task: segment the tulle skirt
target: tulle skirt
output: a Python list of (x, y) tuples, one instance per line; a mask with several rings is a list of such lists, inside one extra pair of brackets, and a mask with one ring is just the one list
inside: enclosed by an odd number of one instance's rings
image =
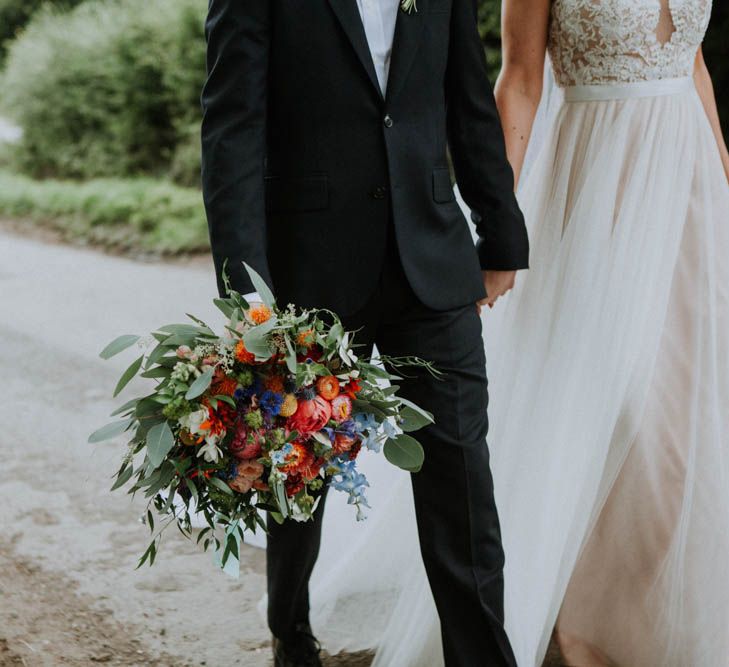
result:
[[(656, 667), (716, 667), (729, 664), (729, 188), (706, 116), (690, 79), (632, 85), (569, 89), (519, 194), (532, 238), (532, 267), (510, 296), (484, 315), (491, 393), (490, 449), (506, 554), (506, 624), (520, 666), (541, 665), (554, 628), (569, 664)], [(376, 667), (438, 667), (443, 664), (437, 617), (418, 552), (408, 478), (373, 459), (370, 463), (374, 510), (367, 527), (353, 526), (345, 508), (327, 507), (323, 553), (313, 579), (314, 627), (331, 649), (377, 647)]]

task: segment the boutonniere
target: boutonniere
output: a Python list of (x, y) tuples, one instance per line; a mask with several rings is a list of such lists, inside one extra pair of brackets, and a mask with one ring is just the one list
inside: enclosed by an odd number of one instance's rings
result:
[(418, 11), (416, 2), (418, 0), (401, 0), (401, 8), (405, 13), (410, 14)]

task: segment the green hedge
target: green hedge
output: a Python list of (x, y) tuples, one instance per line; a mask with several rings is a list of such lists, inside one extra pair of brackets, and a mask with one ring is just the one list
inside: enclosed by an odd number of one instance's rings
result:
[(51, 180), (41, 181), (0, 171), (0, 217), (17, 220), (55, 230), (66, 240), (85, 242), (122, 252), (161, 255), (171, 255), (204, 251), (208, 249), (207, 225), (199, 191), (191, 188), (183, 188), (155, 179), (99, 179), (82, 183)]
[[(35, 12), (45, 3), (52, 0), (0, 0), (0, 61), (3, 60), (9, 42), (17, 36), (27, 24)], [(62, 9), (68, 9), (79, 4), (84, 0), (53, 0), (53, 4)]]
[(181, 182), (198, 181), (199, 159), (190, 160), (191, 127), (199, 125), (199, 98), (204, 72), (205, 49), (203, 31), (205, 4), (202, 0), (114, 0), (86, 2), (67, 14), (44, 6), (21, 36), (11, 46), (2, 80), (2, 108), (22, 125), (25, 135), (15, 151), (16, 167), (35, 177), (91, 178), (103, 176), (166, 175), (173, 164)]

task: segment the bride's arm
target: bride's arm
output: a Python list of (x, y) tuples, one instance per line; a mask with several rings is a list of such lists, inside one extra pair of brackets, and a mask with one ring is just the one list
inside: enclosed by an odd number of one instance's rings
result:
[(550, 0), (504, 0), (502, 8), (502, 34), (503, 66), (495, 87), (495, 95), (504, 130), (508, 158), (514, 172), (515, 181), (518, 182), (532, 128), (542, 94), (544, 67), (549, 22)]
[(699, 49), (695, 62), (694, 73), (694, 79), (696, 87), (716, 138), (725, 172), (729, 181), (729, 152), (722, 133), (712, 81), (703, 57), (702, 49)]

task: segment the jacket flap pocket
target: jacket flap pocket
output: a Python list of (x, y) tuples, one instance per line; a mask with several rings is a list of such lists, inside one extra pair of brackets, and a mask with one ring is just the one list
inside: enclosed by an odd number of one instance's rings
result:
[(265, 176), (266, 194), (266, 209), (273, 212), (294, 211), (312, 211), (326, 209), (329, 205), (329, 198), (328, 177), (324, 174), (293, 177)]
[(447, 203), (455, 200), (455, 195), (451, 181), (449, 168), (437, 168), (433, 170), (433, 198), (436, 203)]

